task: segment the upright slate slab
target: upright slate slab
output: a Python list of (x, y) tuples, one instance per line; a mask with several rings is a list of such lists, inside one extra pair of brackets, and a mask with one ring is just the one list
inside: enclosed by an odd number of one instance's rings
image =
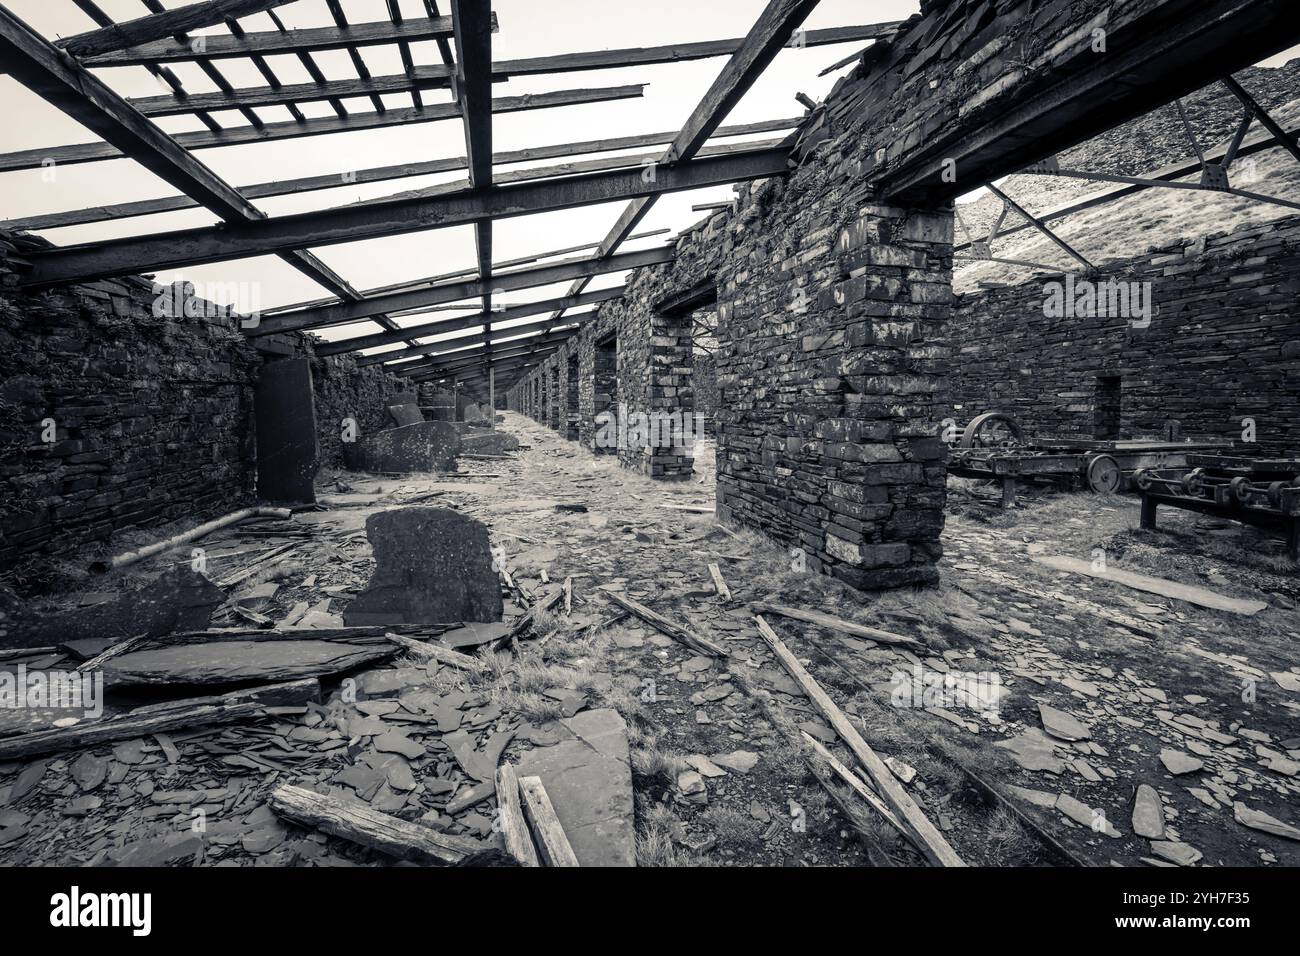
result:
[[(454, 424), (440, 421), (421, 421), (413, 424), (391, 428), (362, 439), (348, 461), (349, 466), (369, 471), (401, 473), (454, 470), (456, 456), (460, 450), (460, 439)], [(349, 458), (345, 447), (345, 461)]]
[(405, 426), (419, 423), (425, 421), (424, 415), (417, 403), (403, 403), (388, 405), (388, 413), (396, 426)]
[(314, 481), (317, 457), (317, 432), (311, 372), (309, 360), (296, 358), (270, 362), (262, 367), (255, 394), (258, 494), (269, 501), (314, 502)]
[(376, 567), (368, 586), (343, 612), (346, 626), (500, 621), (503, 611), (498, 572), (493, 569), (487, 528), (482, 522), (448, 508), (414, 507), (388, 510), (371, 515), (366, 522), (367, 535), (374, 552)]

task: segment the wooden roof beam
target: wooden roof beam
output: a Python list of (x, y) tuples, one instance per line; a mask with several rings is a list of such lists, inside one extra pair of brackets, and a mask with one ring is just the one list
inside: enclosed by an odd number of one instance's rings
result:
[[(691, 160), (817, 4), (817, 0), (770, 0), (763, 12), (695, 108), (683, 127), (669, 145), (660, 162), (667, 165)], [(629, 236), (653, 206), (655, 195), (651, 194), (631, 200), (597, 250), (600, 255), (609, 255)], [(578, 280), (570, 288), (571, 295), (580, 292), (589, 280)]]
[[(379, 113), (375, 112), (269, 123), (216, 130), (204, 130), (175, 134), (171, 139), (187, 151), (399, 126), (460, 118), (460, 108), (455, 104), (433, 104), (420, 109), (410, 108)], [(31, 149), (0, 155), (0, 172), (34, 169), (50, 164), (71, 165), (122, 158), (122, 151), (106, 142)], [(494, 111), (504, 113), (578, 105), (639, 97), (643, 95), (644, 84), (617, 87), (569, 90), (500, 98), (493, 103)]]
[[(248, 200), (334, 188), (361, 183), (388, 181), (464, 169), (467, 161), (461, 157), (354, 170), (344, 174), (332, 174), (241, 186), (240, 191)], [(60, 228), (89, 223), (156, 214), (198, 207), (198, 202), (186, 196), (175, 196), (38, 215), (0, 222), (0, 227), (16, 231)], [(496, 183), (524, 181), (562, 175), (634, 166), (639, 168), (655, 156), (645, 154), (602, 158), (545, 167), (536, 167), (496, 174)], [(596, 140), (558, 146), (533, 148), (495, 154), (495, 165), (595, 152), (597, 148), (614, 149), (605, 141)], [(777, 147), (782, 140), (768, 139), (763, 141), (712, 145), (701, 151), (701, 156)], [(637, 141), (634, 146), (665, 142), (674, 134), (670, 132), (620, 138)], [(662, 229), (636, 234), (641, 237), (667, 231)], [(733, 127), (720, 130), (718, 135), (741, 135), (727, 133)], [(595, 248), (599, 243), (588, 243), (578, 248)], [(464, 182), (450, 185), (464, 189)]]
[[(201, 43), (168, 39), (149, 42), (112, 52), (86, 57), (82, 65), (95, 68), (181, 62), (260, 55), (292, 54), (395, 43), (443, 39), (453, 36), (451, 17), (406, 19), (400, 25), (385, 21), (356, 24), (343, 28), (336, 26), (280, 31), (246, 33), (242, 36), (204, 36)], [(496, 23), (495, 14), (491, 15), (494, 30)]]
[(488, 281), (476, 278), (384, 294), (368, 293), (363, 302), (339, 303), (265, 315), (257, 329), (249, 329), (249, 334), (258, 336), (290, 331), (302, 331), (352, 323), (382, 313), (408, 313), (433, 306), (481, 297), (495, 292), (502, 293), (548, 285), (585, 275), (594, 275), (671, 262), (675, 251), (670, 247), (664, 246), (602, 258), (577, 258), (498, 274)]
[(155, 13), (132, 20), (108, 25), (57, 41), (55, 45), (80, 58), (118, 51), (149, 42), (169, 38), (181, 33), (221, 24), (227, 20), (252, 15), (284, 4), (292, 0), (206, 0), (178, 8)]
[(487, 191), (471, 190), (445, 196), (377, 201), (277, 217), (249, 224), (211, 226), (47, 250), (31, 254), (32, 268), (23, 278), (22, 285), (37, 287), (193, 265), (472, 223), (488, 219), (518, 216), (781, 175), (788, 171), (788, 152), (784, 149), (752, 151), (677, 163), (659, 171), (653, 182), (647, 182), (640, 170), (616, 170), (543, 181), (503, 185)]

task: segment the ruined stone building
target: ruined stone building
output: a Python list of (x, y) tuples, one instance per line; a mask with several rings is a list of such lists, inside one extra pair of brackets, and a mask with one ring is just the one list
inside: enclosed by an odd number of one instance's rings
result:
[[(555, 10), (570, 39), (538, 45), (543, 4), (393, 0), (73, 0), (67, 12), (0, 8), (2, 89), (48, 111), (52, 142), (0, 149), (0, 670), (107, 675), (106, 713), (58, 724), (59, 704), (0, 720), (0, 852), (23, 864), (385, 863), (630, 864), (1068, 865), (1296, 863), (1300, 612), (1300, 59), (1300, 8), (1287, 0), (890, 0), (887, 11), (813, 0), (723, 2), (706, 15), (733, 26), (655, 46), (581, 43), (591, 11)], [(702, 88), (675, 101), (674, 129), (625, 135), (601, 124), (657, 102), (655, 83), (610, 84), (603, 70), (699, 68)], [(741, 116), (800, 56), (802, 88)], [(214, 821), (200, 834), (153, 807), (174, 805)], [(456, 132), (449, 154), (420, 139), (438, 120)], [(663, 229), (654, 206), (703, 197)], [(1246, 702), (1240, 680), (1267, 688)]]

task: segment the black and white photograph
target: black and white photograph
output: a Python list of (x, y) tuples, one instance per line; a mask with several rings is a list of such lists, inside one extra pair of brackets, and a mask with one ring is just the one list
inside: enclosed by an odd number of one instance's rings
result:
[(913, 928), (989, 913), (1107, 936), (1198, 933), (1229, 946), (1254, 929), (1296, 926), (1283, 892), (1300, 849), (1300, 3), (1268, 0), (0, 0), (0, 873), (13, 926), (165, 940), (201, 894), (220, 913), (213, 941), (267, 919), (267, 942), (330, 929), (330, 898), (371, 918), (487, 919), (509, 900), (555, 896), (565, 933), (585, 931), (650, 893), (690, 912), (727, 889), (706, 871), (730, 867), (757, 930), (766, 900), (845, 898)]

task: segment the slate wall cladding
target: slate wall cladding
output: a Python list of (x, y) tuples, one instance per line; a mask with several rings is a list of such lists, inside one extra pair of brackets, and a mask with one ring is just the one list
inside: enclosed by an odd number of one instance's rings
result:
[[(688, 397), (673, 383), (683, 341), (655, 324), (654, 303), (712, 278), (718, 288), (718, 516), (724, 522), (750, 526), (801, 552), (808, 565), (863, 588), (931, 583), (941, 551), (946, 449), (936, 435), (949, 408), (940, 392), (951, 359), (946, 326), (951, 310), (952, 210), (907, 209), (881, 204), (868, 183), (937, 142), (1007, 110), (1029, 89), (1046, 89), (1060, 64), (1089, 55), (1095, 29), (1116, 30), (1159, 7), (1187, 6), (1191, 0), (930, 0), (891, 42), (876, 43), (803, 124), (792, 152), (793, 171), (787, 178), (740, 185), (734, 203), (678, 238), (673, 263), (633, 271), (621, 300), (610, 301), (545, 366), (578, 358), (582, 442), (590, 445), (598, 397), (594, 343), (617, 332), (619, 400), (631, 411), (673, 409)], [(690, 457), (670, 449), (621, 449), (621, 462), (656, 477), (678, 477), (690, 471)], [(512, 389), (521, 394), (538, 377), (536, 371)]]
[(1162, 435), (1166, 422), (1179, 421), (1184, 435), (1241, 441), (1244, 418), (1255, 420), (1257, 443), (1251, 453), (1294, 456), (1300, 454), (1300, 216), (1177, 244), (1137, 258), (1103, 266), (1097, 279), (1149, 282), (1157, 311), (1146, 328), (1132, 326), (1124, 317), (1045, 318), (1044, 284), (1062, 277), (1043, 274), (1022, 285), (958, 297), (950, 332), (957, 347), (949, 389), (949, 414), (961, 424), (981, 411), (997, 409), (1014, 413), (1032, 435), (1092, 437), (1099, 398), (1098, 377), (1119, 377), (1121, 437)]
[[(254, 349), (229, 315), (183, 318), (155, 317), (153, 283), (140, 277), (101, 281), (35, 294), (17, 291), (17, 273), (24, 251), (46, 243), (30, 236), (0, 234), (0, 570), (61, 557), (80, 564), (121, 529), (156, 527), (181, 518), (210, 518), (253, 502), (255, 495), (255, 443), (253, 389), (262, 362), (311, 352), (308, 338), (300, 335), (267, 337)], [(388, 375), (369, 368), (359, 375), (351, 358), (312, 359), (323, 464), (339, 460), (338, 408), (356, 408), (363, 424), (375, 418)], [(53, 420), (55, 442), (42, 441), (45, 420)]]

